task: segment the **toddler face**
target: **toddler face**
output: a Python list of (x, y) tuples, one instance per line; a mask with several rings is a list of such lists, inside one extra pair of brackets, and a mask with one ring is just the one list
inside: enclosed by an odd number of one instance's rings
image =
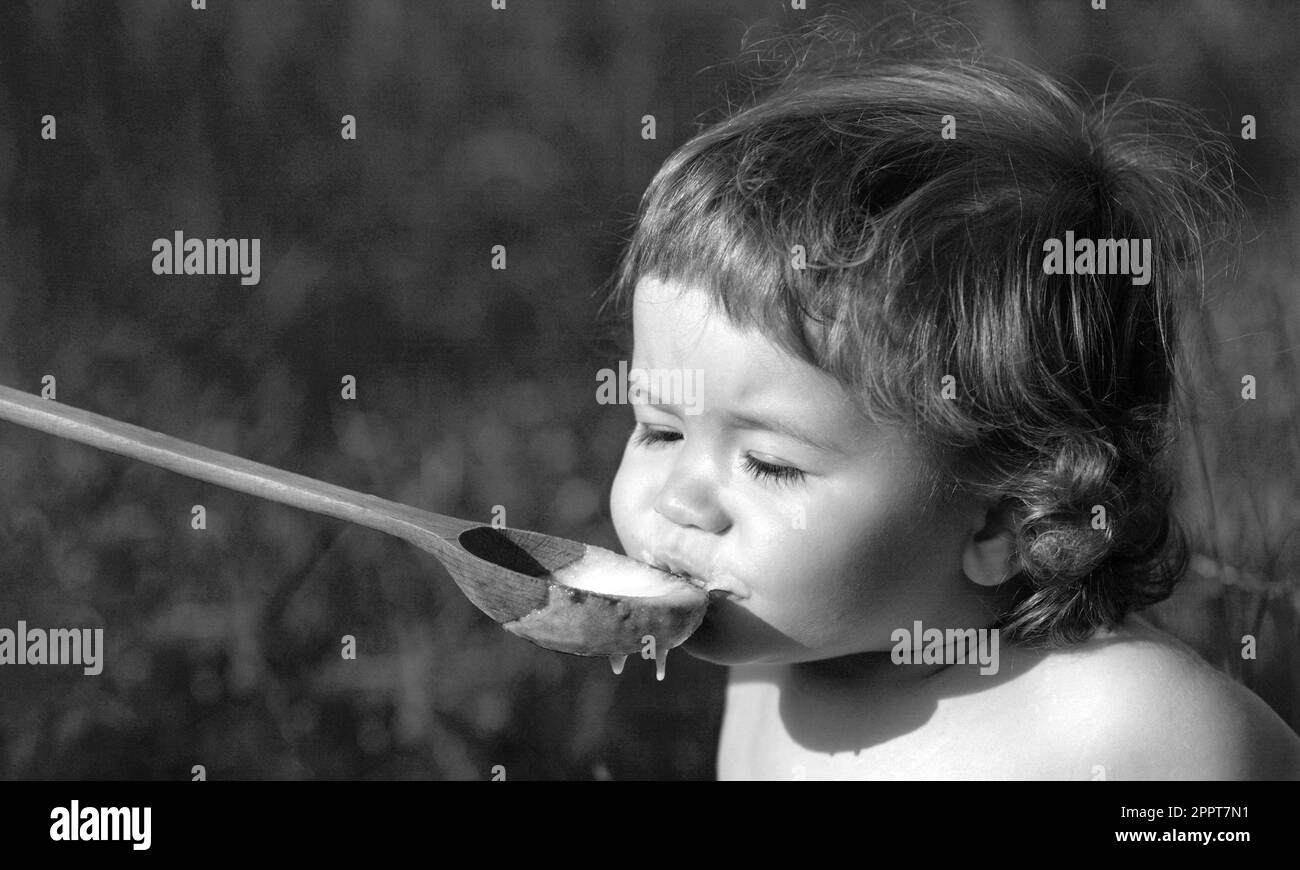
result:
[(928, 626), (970, 626), (975, 588), (961, 574), (961, 550), (974, 530), (971, 511), (937, 497), (929, 504), (928, 462), (906, 435), (873, 426), (854, 408), (839, 381), (774, 345), (761, 334), (740, 331), (694, 286), (643, 279), (637, 286), (633, 306), (634, 352), (632, 368), (702, 372), (699, 406), (690, 410), (664, 396), (633, 405), (636, 422), (612, 487), (610, 513), (626, 553), (698, 577), (717, 589), (703, 625), (682, 648), (699, 657), (721, 664), (811, 661), (862, 652), (890, 650), (890, 632), (920, 620)]

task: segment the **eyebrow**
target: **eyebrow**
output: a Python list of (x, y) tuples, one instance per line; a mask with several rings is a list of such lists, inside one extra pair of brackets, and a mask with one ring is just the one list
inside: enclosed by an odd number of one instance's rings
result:
[(844, 454), (845, 450), (838, 444), (830, 440), (817, 437), (781, 418), (746, 414), (727, 411), (721, 413), (730, 422), (743, 428), (769, 431), (796, 440), (821, 451), (840, 454)]

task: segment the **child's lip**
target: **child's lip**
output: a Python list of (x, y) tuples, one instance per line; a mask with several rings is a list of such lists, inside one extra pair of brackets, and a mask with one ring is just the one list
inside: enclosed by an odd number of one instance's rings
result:
[(657, 555), (645, 549), (642, 553), (642, 561), (659, 568), (681, 576), (704, 589), (712, 599), (727, 597), (738, 599), (748, 598), (750, 594), (749, 588), (732, 573), (724, 571), (702, 571), (697, 568), (696, 564), (677, 553), (661, 553)]

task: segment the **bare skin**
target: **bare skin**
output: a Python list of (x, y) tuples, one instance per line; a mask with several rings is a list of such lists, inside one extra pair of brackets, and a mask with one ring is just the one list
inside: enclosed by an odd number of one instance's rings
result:
[(896, 779), (1006, 779), (1213, 780), (1300, 779), (1300, 738), (1258, 697), (1207, 664), (1193, 650), (1132, 616), (1119, 628), (1067, 652), (1019, 652), (1003, 647), (998, 677), (981, 676), (976, 666), (952, 665), (913, 680), (899, 675), (887, 661), (832, 660), (803, 665), (752, 665), (732, 668), (718, 758), (718, 776), (723, 779), (891, 780)]

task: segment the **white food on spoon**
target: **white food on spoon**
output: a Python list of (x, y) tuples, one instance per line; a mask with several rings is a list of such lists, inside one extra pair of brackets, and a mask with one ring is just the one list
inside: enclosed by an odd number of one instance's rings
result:
[[(715, 561), (714, 566), (706, 576), (688, 578), (710, 593), (723, 593), (739, 601), (750, 597), (751, 593), (746, 584), (729, 571), (718, 570)], [(671, 572), (670, 568), (661, 565), (648, 550), (642, 550), (641, 560)]]
[(684, 585), (697, 585), (684, 578), (593, 545), (587, 545), (582, 557), (552, 573), (550, 578), (559, 584), (572, 588), (625, 597), (651, 597), (667, 594), (679, 589)]

